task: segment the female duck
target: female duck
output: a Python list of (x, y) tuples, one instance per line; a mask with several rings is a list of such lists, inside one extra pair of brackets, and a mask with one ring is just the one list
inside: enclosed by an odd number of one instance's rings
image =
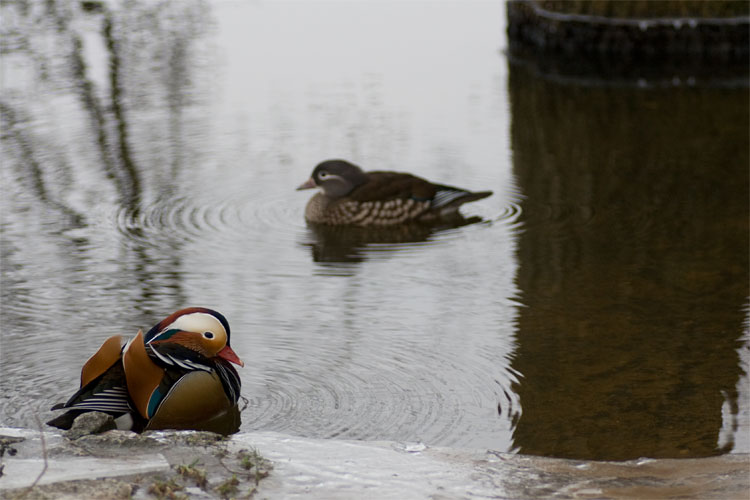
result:
[(321, 191), (313, 196), (306, 206), (305, 217), (308, 222), (331, 225), (374, 226), (383, 227), (418, 221), (423, 222), (435, 221), (450, 215), (455, 215), (460, 205), (490, 196), (492, 191), (473, 192), (458, 188), (434, 183), (407, 173), (380, 171), (365, 172), (355, 165), (343, 160), (328, 160), (317, 165), (308, 181), (299, 186), (298, 190), (320, 187)]

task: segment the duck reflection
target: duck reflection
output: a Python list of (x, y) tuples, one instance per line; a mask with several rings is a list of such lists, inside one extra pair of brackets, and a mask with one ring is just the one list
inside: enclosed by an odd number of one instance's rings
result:
[(456, 212), (452, 217), (433, 223), (412, 223), (389, 227), (369, 227), (331, 226), (322, 224), (308, 223), (307, 240), (303, 244), (310, 247), (313, 263), (361, 263), (376, 255), (381, 256), (414, 248), (420, 244), (431, 242), (438, 234), (448, 232), (467, 225), (484, 222), (483, 218), (476, 216), (466, 217)]

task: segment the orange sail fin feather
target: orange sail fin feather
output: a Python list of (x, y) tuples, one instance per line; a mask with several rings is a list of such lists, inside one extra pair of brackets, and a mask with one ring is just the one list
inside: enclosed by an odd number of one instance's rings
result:
[(122, 348), (122, 337), (118, 335), (110, 337), (106, 340), (95, 354), (89, 358), (82, 368), (81, 373), (81, 387), (83, 387), (104, 373), (117, 362), (119, 361)]

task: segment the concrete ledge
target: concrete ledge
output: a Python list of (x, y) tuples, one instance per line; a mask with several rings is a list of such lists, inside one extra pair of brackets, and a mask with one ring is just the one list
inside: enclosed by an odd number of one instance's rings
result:
[[(348, 499), (509, 498), (515, 499), (558, 498), (745, 498), (750, 487), (750, 455), (727, 455), (700, 459), (662, 460), (645, 459), (623, 462), (591, 462), (526, 456), (482, 450), (430, 447), (417, 443), (373, 442), (309, 439), (268, 432), (240, 433), (226, 440), (212, 434), (186, 431), (136, 434), (116, 430), (71, 441), (54, 432), (45, 432), (43, 448), (39, 431), (0, 428), (0, 436), (11, 436), (16, 442), (5, 441), (0, 488), (1, 497), (46, 498), (153, 498), (166, 491), (192, 498), (222, 498), (256, 493), (262, 498)], [(256, 462), (256, 468), (243, 466), (251, 448), (270, 461)], [(44, 465), (43, 451), (47, 453), (47, 470), (30, 490)]]

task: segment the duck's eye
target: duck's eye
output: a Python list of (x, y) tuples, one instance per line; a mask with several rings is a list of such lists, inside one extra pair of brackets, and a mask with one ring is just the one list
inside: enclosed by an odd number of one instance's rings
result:
[(328, 177), (329, 175), (326, 171), (323, 171), (319, 172), (318, 176), (320, 179), (324, 179)]
[(207, 339), (212, 339), (214, 338), (214, 334), (212, 332), (208, 331), (203, 333), (203, 337)]

